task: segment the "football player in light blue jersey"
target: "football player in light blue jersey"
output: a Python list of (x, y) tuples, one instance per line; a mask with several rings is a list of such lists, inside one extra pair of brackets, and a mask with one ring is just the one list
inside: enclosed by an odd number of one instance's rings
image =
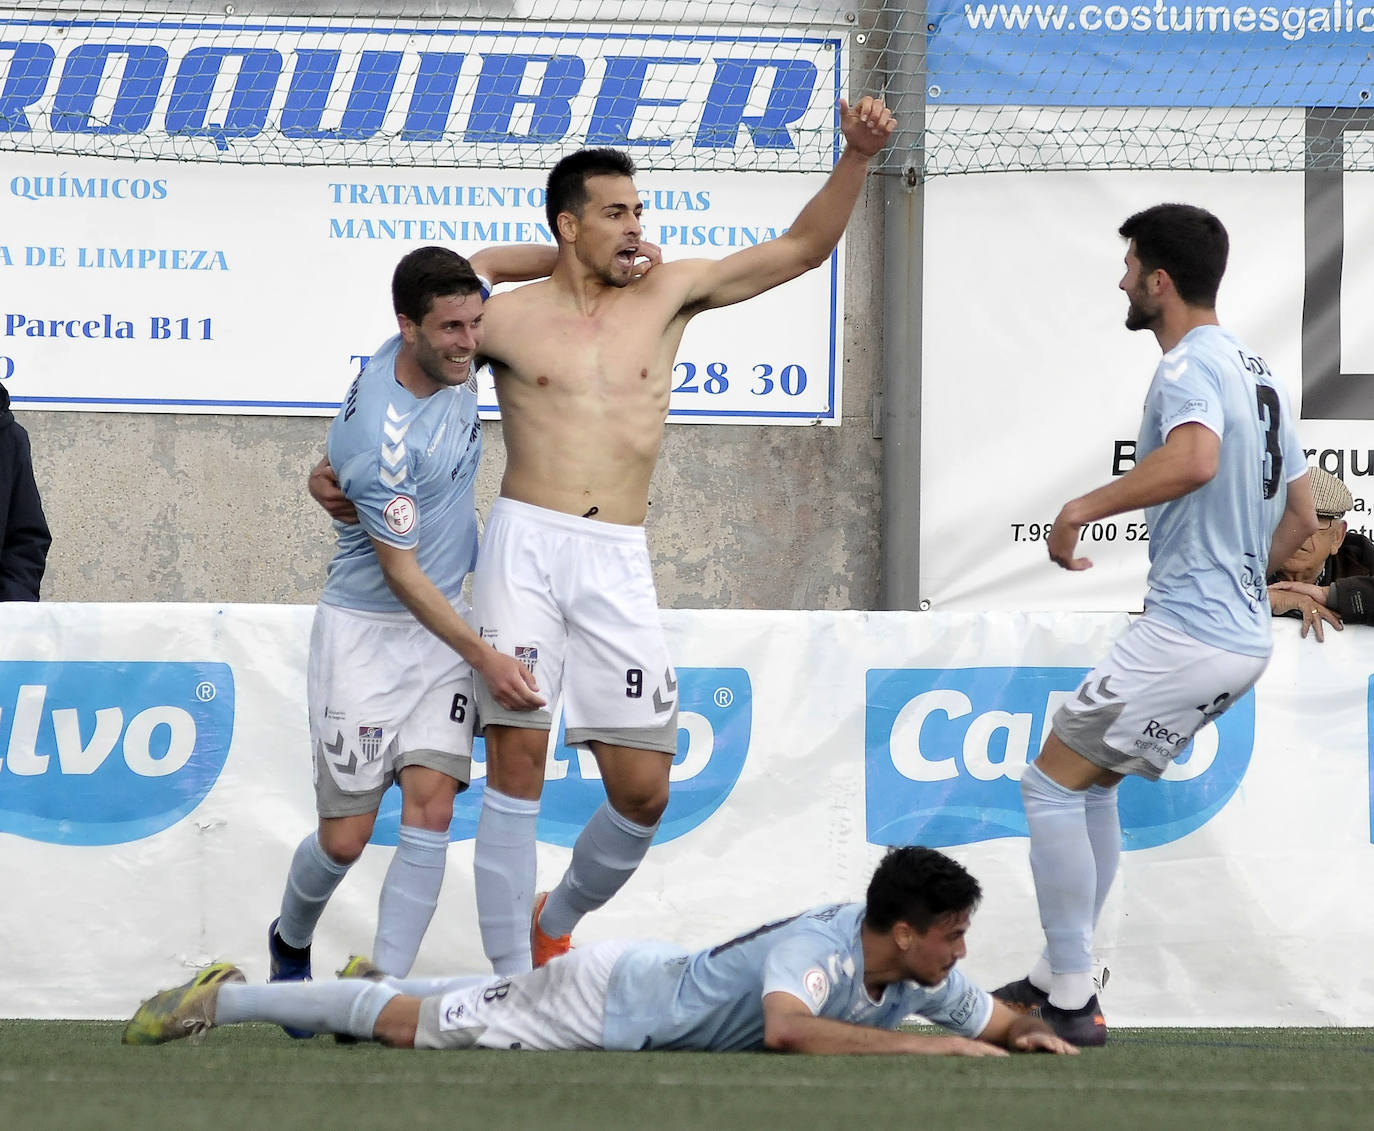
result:
[[(993, 1056), (1032, 1051), (1072, 1054), (1078, 1051), (1037, 1017), (1017, 1013), (965, 979), (955, 965), (966, 953), (965, 936), (981, 894), (978, 883), (960, 864), (931, 848), (904, 847), (890, 850), (873, 874), (865, 902), (819, 907), (694, 954), (656, 942), (603, 942), (573, 950), (534, 970), (512, 975), (408, 980), (381, 976), (362, 959), (353, 959), (341, 980), (332, 984), (247, 986), (231, 964), (212, 965), (184, 985), (155, 995), (141, 1006), (123, 1033), (126, 1044), (157, 1044), (202, 1032), (213, 1026), (259, 1021), (331, 1032), (405, 1048), (567, 1049), (737, 1051), (759, 1049), (816, 1054), (911, 1054)], [(899, 1029), (913, 1014), (937, 1023), (952, 1036)]]
[(1264, 360), (1219, 326), (1214, 303), (1229, 251), (1227, 232), (1214, 215), (1193, 206), (1164, 203), (1132, 216), (1118, 230), (1129, 242), (1120, 288), (1128, 295), (1127, 329), (1153, 331), (1163, 354), (1145, 401), (1135, 467), (1118, 479), (1065, 504), (1053, 525), (1047, 548), (1052, 561), (1072, 571), (1093, 565), (1074, 551), (1084, 524), (1144, 507), (1150, 535), (1150, 566), (1144, 614), (1054, 716), (1052, 732), (1020, 783), (1030, 837), (1030, 858), (1046, 947), (1030, 974), (993, 992), (1012, 1007), (1038, 1011), (1059, 1033), (1078, 1044), (1101, 1045), (1108, 1034), (1092, 978), (1093, 930), (1116, 871), (1122, 844), (1116, 787), (1128, 772), (1155, 781), (1200, 728), (1242, 697), (1263, 673), (1271, 650), (1265, 578), (1318, 528), (1305, 462), (1287, 396)]
[(449, 602), (457, 598), (476, 557), (477, 531), (474, 478), (482, 447), (475, 373), (461, 387), (447, 386), (428, 396), (417, 397), (393, 377), (402, 339), (398, 334), (378, 349), (349, 390), (346, 399), (328, 434), (327, 457), (360, 518), (359, 524), (336, 523), (337, 547), (321, 598), (324, 603), (361, 610), (401, 613), (407, 607), (389, 585), (376, 544), (415, 552), (417, 567)]
[(328, 434), (328, 455), (360, 523), (335, 522), (338, 543), (312, 629), (307, 682), (319, 825), (295, 850), (278, 918), (268, 930), (273, 980), (307, 980), (314, 930), (329, 898), (369, 840), (382, 796), (393, 782), (400, 782), (402, 808), (398, 847), (382, 887), (374, 952), (380, 967), (396, 975), (408, 972), (437, 903), (445, 866), (454, 797), (469, 781), (472, 738), (472, 679), (476, 671), (511, 710), (544, 705), (531, 672), (481, 639), (464, 618), (462, 584), (475, 559), (477, 538), (473, 485), (481, 447), (473, 358), (480, 343), (484, 294), (474, 267), (496, 282), (537, 278), (553, 265), (551, 248), (487, 248), (470, 263), (447, 249), (426, 246), (404, 256), (393, 274), (392, 292), (399, 333), (379, 349), (353, 384)]
[(1136, 450), (1138, 463), (1162, 448), (1175, 428), (1188, 423), (1200, 424), (1216, 442), (1216, 471), (1210, 480), (1179, 498), (1146, 506), (1150, 566), (1144, 612), (1192, 637), (1232, 652), (1267, 658), (1271, 651), (1271, 619), (1265, 583), (1271, 538), (1287, 502), (1282, 477), (1306, 476), (1307, 468), (1283, 387), (1277, 384), (1263, 359), (1249, 352), (1230, 332), (1213, 323), (1194, 327), (1163, 357), (1148, 392)]

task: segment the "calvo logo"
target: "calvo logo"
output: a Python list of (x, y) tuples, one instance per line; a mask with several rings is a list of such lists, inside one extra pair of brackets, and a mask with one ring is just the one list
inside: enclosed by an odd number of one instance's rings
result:
[[(952, 669), (874, 669), (867, 672), (865, 736), (867, 840), (884, 845), (913, 843), (947, 846), (1028, 834), (1018, 785), (1023, 768), (1038, 754), (1059, 703), (1076, 691), (1088, 668), (991, 667)], [(1202, 826), (1231, 799), (1249, 765), (1254, 739), (1254, 697), (1251, 691), (1211, 725), (1206, 726), (1185, 746), (1159, 783), (1128, 777), (1120, 787), (1119, 801), (1125, 849), (1147, 848), (1174, 841)]]
[(224, 766), (233, 737), (235, 689), (231, 668), (222, 663), (0, 661), (0, 829), (32, 840), (73, 845), (109, 845), (143, 838), (173, 825), (205, 799)]

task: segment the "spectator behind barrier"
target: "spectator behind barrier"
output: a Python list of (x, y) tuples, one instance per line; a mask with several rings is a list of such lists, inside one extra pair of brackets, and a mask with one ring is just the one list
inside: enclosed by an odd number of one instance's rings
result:
[(1374, 541), (1361, 533), (1349, 531), (1343, 516), (1354, 506), (1353, 496), (1341, 479), (1319, 468), (1310, 468), (1309, 477), (1320, 528), (1269, 579), (1269, 596), (1274, 616), (1300, 617), (1303, 621), (1302, 637), (1312, 630), (1318, 642), (1323, 640), (1323, 623), (1342, 629), (1344, 624), (1374, 624)]
[(10, 410), (10, 394), (0, 383), (0, 601), (37, 601), (51, 538), (33, 473), (29, 437)]

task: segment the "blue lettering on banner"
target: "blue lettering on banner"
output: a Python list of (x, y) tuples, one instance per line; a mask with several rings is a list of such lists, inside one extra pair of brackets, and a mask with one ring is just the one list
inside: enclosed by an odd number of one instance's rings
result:
[(998, 0), (932, 0), (928, 6), (927, 91), (931, 105), (1255, 107), (1367, 107), (1371, 91), (1366, 59), (1374, 42), (1374, 4), (1368, 0), (1315, 0), (1309, 3), (1238, 3), (1234, 0), (1150, 0), (1146, 2), (1002, 2)]
[[(681, 668), (677, 672), (679, 702), (678, 750), (673, 762), (670, 800), (655, 837), (655, 844), (674, 840), (704, 823), (731, 794), (749, 754), (752, 723), (752, 687), (748, 672), (739, 668)], [(569, 748), (561, 726), (547, 772), (538, 825), (538, 838), (546, 843), (570, 846), (606, 797), (593, 756)], [(457, 798), (449, 835), (453, 841), (475, 837), (484, 783), (479, 780)], [(398, 838), (401, 802), (399, 790), (393, 786), (384, 796), (370, 842), (395, 846)], [(474, 743), (474, 763), (485, 763), (485, 745), (480, 738)]]
[[(866, 679), (865, 742), (867, 838), (871, 844), (949, 846), (1028, 834), (1018, 785), (1022, 770), (1038, 753), (1058, 703), (1077, 688), (1088, 668), (993, 667), (954, 669), (872, 669)], [(1231, 799), (1248, 767), (1254, 742), (1254, 697), (1251, 691), (1215, 722), (1216, 736), (1202, 736), (1217, 749), (1208, 764), (1198, 764), (1198, 738), (1186, 745), (1163, 780), (1152, 782), (1129, 776), (1120, 786), (1119, 803), (1125, 849), (1132, 850), (1167, 844), (1201, 827)]]
[[(81, 44), (68, 55), (53, 102), (50, 126), (60, 132), (119, 135), (142, 133), (151, 122), (167, 60), (165, 51), (157, 47), (128, 44)], [(120, 75), (109, 115), (95, 113), (94, 108), (101, 91), (102, 81), (113, 62)], [(19, 90), (36, 93), (34, 63), (44, 60), (31, 58), (29, 67), (17, 74)], [(18, 98), (10, 97), (8, 106), (0, 107), (0, 122), (10, 119), (9, 106), (19, 109)], [(24, 128), (13, 122), (9, 129)]]
[[(166, 28), (150, 21), (86, 28), (65, 52), (54, 46), (53, 21), (13, 21), (0, 31), (0, 132), (209, 138), (221, 151), (269, 133), (309, 141), (365, 141), (390, 131), (409, 144), (433, 143), (458, 136), (470, 144), (546, 145), (556, 142), (663, 148), (685, 130), (697, 150), (794, 150), (815, 144), (801, 118), (818, 104), (830, 113), (839, 80), (845, 37), (715, 32), (670, 34), (592, 33), (567, 24), (557, 53), (521, 51), (519, 45), (545, 45), (554, 33), (339, 26), (334, 22), (277, 24), (228, 23)], [(358, 49), (363, 37), (386, 48)], [(216, 46), (199, 45), (197, 38), (214, 35)]]
[(226, 762), (233, 734), (236, 687), (230, 666), (217, 662), (54, 662), (0, 661), (0, 829), (33, 840), (70, 845), (109, 845), (141, 839), (171, 826), (199, 805), (218, 778)]

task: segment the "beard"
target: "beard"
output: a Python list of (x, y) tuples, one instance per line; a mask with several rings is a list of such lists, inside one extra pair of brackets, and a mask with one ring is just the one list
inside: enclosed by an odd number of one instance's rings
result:
[(613, 267), (598, 266), (593, 269), (595, 275), (599, 281), (608, 286), (616, 288), (626, 288), (632, 280), (631, 274), (619, 275)]
[(443, 386), (456, 387), (466, 383), (471, 376), (472, 366), (471, 362), (464, 366), (460, 376), (450, 371), (450, 365), (439, 351), (435, 350), (426, 343), (425, 348), (415, 350), (415, 361), (428, 378)]
[(1133, 296), (1128, 296), (1128, 309), (1125, 321), (1126, 328), (1131, 331), (1135, 331), (1154, 328), (1158, 318), (1158, 311), (1149, 309), (1139, 305)]

